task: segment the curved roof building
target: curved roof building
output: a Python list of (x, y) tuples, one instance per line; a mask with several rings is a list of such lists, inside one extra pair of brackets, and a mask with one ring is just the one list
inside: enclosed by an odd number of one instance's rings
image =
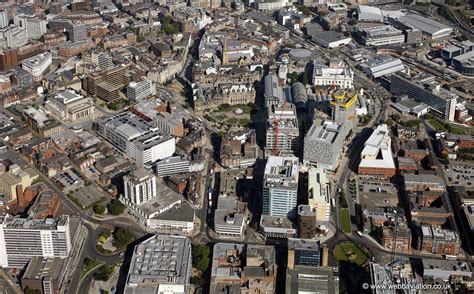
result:
[(296, 105), (301, 104), (305, 104), (308, 98), (305, 86), (301, 83), (300, 82), (296, 82), (292, 87), (292, 96), (293, 100)]
[(449, 35), (453, 30), (453, 28), (436, 21), (417, 14), (409, 14), (401, 17), (400, 16), (399, 21), (412, 27), (414, 27), (420, 30), (425, 34), (430, 36), (432, 39), (441, 38)]

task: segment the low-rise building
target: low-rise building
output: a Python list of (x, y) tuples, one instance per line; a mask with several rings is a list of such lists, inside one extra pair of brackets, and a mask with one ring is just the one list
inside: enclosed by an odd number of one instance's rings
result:
[(351, 69), (344, 65), (339, 61), (331, 61), (328, 66), (320, 64), (319, 62), (314, 62), (313, 72), (312, 79), (314, 85), (319, 86), (333, 86), (345, 89), (353, 89), (353, 77), (354, 75)]
[(358, 168), (359, 175), (366, 175), (389, 178), (395, 175), (396, 169), (391, 148), (391, 140), (388, 127), (385, 123), (377, 127), (369, 138), (365, 143), (365, 146), (361, 153), (361, 161)]
[(124, 293), (148, 292), (159, 293), (189, 293), (189, 286), (192, 270), (191, 240), (187, 237), (163, 235), (153, 235), (135, 246), (130, 263), (130, 267), (127, 275)]
[(213, 251), (211, 272), (210, 291), (211, 294), (230, 293), (253, 293), (257, 292), (268, 293), (275, 293), (276, 285), (277, 268), (276, 261), (276, 252), (274, 246), (262, 245), (254, 245), (250, 244), (246, 245), (227, 243), (218, 243), (214, 245)]
[(368, 28), (360, 29), (360, 33), (362, 42), (365, 46), (380, 46), (385, 45), (400, 44), (405, 42), (405, 35), (399, 30), (390, 25), (384, 25)]
[(85, 97), (71, 89), (70, 90), (66, 90), (57, 94), (53, 97), (48, 98), (48, 99), (45, 103), (45, 108), (54, 116), (61, 120), (66, 121), (70, 121), (72, 122), (86, 119), (95, 118), (95, 108), (93, 100), (89, 97)]
[(416, 237), (416, 242), (417, 249), (423, 252), (428, 253), (446, 255), (452, 255), (457, 256), (460, 252), (461, 241), (459, 235), (454, 231), (437, 227), (426, 225), (422, 225), (417, 228)]
[(46, 52), (35, 56), (30, 58), (24, 59), (22, 62), (22, 68), (29, 72), (32, 76), (34, 81), (39, 81), (43, 78), (43, 74), (47, 71), (52, 63), (52, 55), (50, 52)]

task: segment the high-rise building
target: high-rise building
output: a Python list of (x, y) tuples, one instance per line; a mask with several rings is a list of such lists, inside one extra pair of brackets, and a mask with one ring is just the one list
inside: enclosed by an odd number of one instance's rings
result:
[(14, 18), (14, 24), (19, 27), (25, 30), (26, 30), (29, 39), (38, 39), (40, 38), (46, 33), (47, 29), (46, 24), (47, 26), (47, 21), (42, 19), (40, 19), (33, 15), (26, 15), (22, 14), (20, 15), (15, 15)]
[(4, 28), (8, 26), (9, 22), (9, 18), (8, 11), (4, 9), (3, 9), (1, 10), (0, 11), (0, 28)]
[(130, 82), (127, 88), (127, 98), (134, 101), (138, 102), (152, 95), (156, 92), (156, 89), (154, 84), (153, 81), (149, 80), (142, 80), (144, 81), (136, 82)]
[(458, 96), (455, 94), (443, 88), (438, 85), (426, 87), (426, 88), (421, 85), (399, 75), (393, 75), (391, 78), (390, 91), (395, 95), (400, 95), (405, 94), (419, 102), (427, 104), (430, 108), (444, 116), (448, 121), (454, 121), (455, 117), (455, 108)]
[(266, 151), (269, 153), (278, 155), (293, 154), (298, 154), (300, 151), (299, 133), (298, 122), (295, 105), (290, 103), (286, 103), (280, 106), (274, 105), (268, 108), (268, 123), (266, 137)]
[(346, 137), (356, 124), (357, 117), (356, 114), (356, 106), (358, 98), (357, 92), (350, 92), (340, 89), (333, 94), (332, 99), (330, 103), (332, 110), (332, 119), (337, 123), (342, 124), (342, 134), (344, 138)]
[(7, 267), (22, 268), (27, 265), (31, 258), (36, 257), (68, 257), (72, 247), (70, 237), (69, 216), (63, 216), (55, 219), (51, 218), (43, 219), (16, 218), (8, 214), (0, 217), (0, 266)]
[(125, 293), (190, 293), (189, 286), (192, 271), (191, 242), (189, 238), (180, 236), (158, 235), (154, 235), (135, 246), (126, 280)]
[(298, 185), (299, 169), (298, 158), (294, 157), (288, 157), (268, 156), (267, 163), (265, 169), (263, 192), (263, 207), (262, 214), (279, 217), (287, 217), (295, 220), (297, 211), (297, 199)]
[(338, 164), (338, 159), (341, 153), (345, 136), (342, 125), (331, 121), (324, 121), (319, 124), (315, 122), (309, 130), (304, 139), (304, 148), (303, 161), (305, 164), (314, 165), (321, 168), (332, 171), (335, 170)]
[(104, 52), (102, 52), (98, 54), (97, 58), (97, 62), (98, 66), (102, 69), (107, 69), (113, 67), (114, 65), (112, 58), (109, 53)]
[(130, 174), (123, 177), (124, 185), (124, 197), (136, 205), (139, 205), (148, 201), (157, 195), (156, 181), (156, 177), (154, 174), (150, 173), (143, 169), (137, 169)]

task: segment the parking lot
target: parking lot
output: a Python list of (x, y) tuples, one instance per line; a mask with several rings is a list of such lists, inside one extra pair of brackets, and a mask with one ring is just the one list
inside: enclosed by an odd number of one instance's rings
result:
[(448, 166), (446, 170), (446, 174), (451, 185), (458, 186), (472, 186), (474, 182), (474, 163), (466, 161), (452, 161)]
[(81, 187), (85, 184), (84, 183), (80, 174), (77, 170), (71, 168), (60, 173), (53, 177), (53, 179), (60, 187), (63, 191), (67, 193), (67, 192), (72, 191)]

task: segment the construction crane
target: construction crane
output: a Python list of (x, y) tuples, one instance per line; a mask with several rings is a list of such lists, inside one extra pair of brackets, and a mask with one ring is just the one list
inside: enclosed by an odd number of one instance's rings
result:
[(398, 224), (399, 212), (392, 206), (390, 201), (389, 200), (385, 200), (386, 204), (391, 208), (395, 216), (395, 219), (393, 233), (392, 245), (391, 260), (386, 266), (390, 266), (392, 276), (393, 278), (394, 264), (400, 261), (400, 265), (404, 263), (403, 250), (403, 246), (400, 248), (402, 248), (402, 252), (400, 252), (400, 259), (396, 259), (396, 247), (397, 243), (396, 241), (398, 230)]
[(283, 114), (283, 113), (286, 109), (287, 105), (287, 101), (285, 100), (282, 106), (282, 109), (280, 113), (279, 117), (274, 120), (274, 133), (275, 137), (274, 142), (274, 152), (273, 152), (275, 156), (278, 156), (279, 154), (278, 142), (279, 136), (279, 127)]

